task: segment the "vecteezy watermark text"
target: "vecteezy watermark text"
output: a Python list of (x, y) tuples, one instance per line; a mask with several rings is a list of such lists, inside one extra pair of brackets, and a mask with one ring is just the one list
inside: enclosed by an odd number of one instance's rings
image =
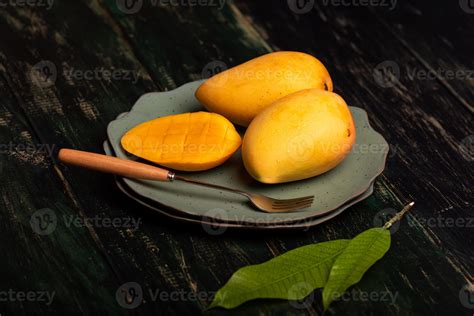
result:
[(410, 218), (408, 222), (410, 226), (420, 225), (429, 227), (450, 228), (474, 228), (474, 217), (449, 217), (438, 215), (439, 216), (423, 218), (425, 217), (416, 218), (416, 223)]
[(7, 290), (0, 290), (0, 302), (41, 302), (46, 304), (44, 305), (50, 306), (52, 303), (55, 296), (55, 291), (50, 292), (48, 291), (32, 291), (34, 290), (26, 291), (20, 291), (11, 288)]
[(137, 230), (142, 223), (142, 218), (122, 217), (103, 217), (98, 215), (84, 218), (77, 215), (62, 215), (59, 218), (54, 210), (47, 208), (43, 208), (33, 213), (30, 218), (30, 224), (33, 231), (40, 235), (48, 235), (54, 232), (59, 224), (59, 220), (62, 219), (63, 224), (67, 227), (84, 227), (107, 228), (125, 228), (133, 230)]
[(54, 0), (0, 0), (0, 8), (7, 7), (41, 7), (47, 9), (45, 10), (50, 10), (54, 4)]
[(0, 144), (0, 154), (5, 154), (17, 152), (18, 153), (39, 154), (45, 154), (50, 157), (54, 154), (56, 146), (55, 144), (44, 144), (22, 143), (16, 143), (10, 142), (6, 144)]
[[(138, 70), (113, 68), (97, 67), (98, 68), (86, 69), (80, 69), (70, 68), (62, 70), (62, 74), (65, 79), (69, 81), (88, 81), (95, 80), (102, 81), (128, 81), (134, 84), (136, 84), (140, 76), (140, 72)], [(31, 81), (36, 85), (42, 88), (53, 86), (56, 82), (61, 72), (53, 62), (46, 60), (42, 60), (31, 67), (29, 74)]]
[(287, 0), (288, 5), (291, 11), (297, 14), (304, 14), (309, 12), (314, 9), (316, 9), (316, 5), (326, 6), (341, 7), (385, 7), (392, 11), (397, 5), (397, 0)]
[(106, 217), (102, 217), (97, 215), (93, 217), (83, 218), (78, 216), (72, 215), (64, 215), (63, 217), (66, 227), (83, 227), (90, 226), (98, 228), (108, 228), (112, 227), (119, 228), (129, 228), (135, 230), (139, 228), (139, 226), (142, 222), (141, 218), (135, 219), (137, 218), (125, 217), (121, 218), (121, 217), (112, 218)]
[(225, 6), (226, 0), (150, 0), (150, 1), (153, 6), (164, 6), (187, 7), (195, 7), (199, 6), (204, 7), (214, 7), (219, 9), (220, 10)]
[(139, 75), (136, 71), (124, 69), (107, 69), (103, 67), (98, 68), (82, 70), (76, 69), (70, 69), (64, 72), (64, 76), (69, 79), (82, 80), (89, 80), (122, 81), (129, 81), (135, 84), (138, 80)]
[(470, 69), (446, 69), (440, 68), (434, 69), (416, 68), (412, 68), (408, 66), (404, 67), (401, 66), (396, 62), (392, 60), (386, 60), (374, 66), (373, 75), (376, 83), (383, 88), (388, 88), (396, 86), (398, 84), (402, 74), (406, 75), (407, 79), (412, 81), (417, 80), (457, 80), (474, 81), (474, 70)]
[(149, 288), (144, 290), (140, 284), (136, 282), (128, 282), (121, 285), (117, 290), (115, 294), (116, 300), (119, 305), (120, 306), (126, 309), (132, 309), (136, 308), (145, 300), (154, 302), (158, 301), (167, 302), (181, 302), (192, 301), (190, 302), (200, 301), (210, 303), (215, 296), (216, 292), (202, 291), (198, 291), (176, 290), (172, 291), (157, 289), (153, 289)]
[(225, 71), (229, 68), (225, 62), (219, 60), (215, 60), (206, 64), (203, 68), (201, 73), (202, 79), (207, 79), (220, 74), (217, 78), (207, 83), (215, 87), (223, 86), (228, 80), (263, 80), (272, 81), (276, 80), (301, 81), (309, 80), (311, 77), (311, 73), (304, 70), (283, 70), (277, 69), (255, 70), (245, 70), (235, 69), (231, 74)]
[(116, 0), (116, 4), (118, 9), (122, 12), (126, 14), (134, 14), (139, 12), (143, 7), (145, 2), (150, 5), (154, 7), (163, 7), (167, 6), (176, 7), (214, 7), (220, 10), (225, 6), (226, 0)]
[(363, 291), (359, 291), (355, 289), (350, 290), (339, 295), (335, 295), (334, 300), (346, 301), (375, 302), (386, 302), (394, 305), (399, 295), (399, 292), (383, 291), (373, 291), (369, 292)]
[(407, 67), (407, 74), (409, 79), (412, 80), (418, 79), (419, 80), (435, 80), (439, 78), (446, 80), (452, 80), (456, 79), (461, 80), (474, 80), (474, 70), (462, 69), (453, 70), (449, 69), (444, 69), (440, 68), (432, 70), (422, 69), (417, 69), (415, 68), (411, 69)]

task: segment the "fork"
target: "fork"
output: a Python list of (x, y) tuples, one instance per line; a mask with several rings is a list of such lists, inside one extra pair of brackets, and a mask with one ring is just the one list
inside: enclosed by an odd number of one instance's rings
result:
[(290, 199), (276, 199), (261, 195), (210, 183), (200, 181), (177, 175), (173, 172), (165, 169), (134, 161), (122, 159), (105, 155), (70, 149), (60, 149), (58, 156), (59, 160), (66, 164), (82, 167), (93, 170), (118, 175), (129, 178), (170, 182), (175, 180), (187, 182), (193, 184), (231, 192), (242, 195), (248, 198), (255, 207), (262, 211), (270, 213), (276, 213), (289, 212), (309, 207), (313, 203), (314, 196), (308, 196)]

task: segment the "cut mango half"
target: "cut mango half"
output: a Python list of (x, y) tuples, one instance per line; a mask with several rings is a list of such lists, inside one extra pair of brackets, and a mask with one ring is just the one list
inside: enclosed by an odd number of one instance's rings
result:
[(121, 144), (126, 151), (136, 156), (169, 168), (182, 171), (198, 171), (207, 170), (220, 165), (230, 158), (234, 152), (238, 150), (242, 141), (240, 136), (231, 122), (221, 115), (207, 112), (195, 112), (161, 117), (141, 124), (128, 131), (121, 139)]

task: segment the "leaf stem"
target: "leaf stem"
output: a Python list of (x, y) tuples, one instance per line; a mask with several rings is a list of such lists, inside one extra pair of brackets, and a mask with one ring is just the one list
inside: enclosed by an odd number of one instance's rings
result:
[(412, 208), (415, 203), (413, 202), (411, 202), (403, 208), (400, 212), (396, 213), (394, 217), (392, 217), (389, 221), (384, 224), (383, 228), (385, 229), (389, 229), (394, 223), (398, 221)]

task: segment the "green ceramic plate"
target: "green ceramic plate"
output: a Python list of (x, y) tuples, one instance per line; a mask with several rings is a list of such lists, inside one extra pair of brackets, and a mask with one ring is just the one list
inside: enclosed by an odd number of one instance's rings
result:
[[(257, 182), (248, 175), (243, 165), (239, 151), (224, 164), (211, 170), (197, 173), (183, 173), (187, 176), (200, 180), (266, 195), (277, 198), (291, 198), (315, 194), (315, 201), (310, 208), (290, 213), (281, 213), (269, 214), (258, 211), (244, 198), (238, 195), (179, 182), (166, 183), (140, 180), (124, 179), (125, 184), (138, 195), (161, 204), (195, 216), (208, 216), (217, 210), (224, 210), (219, 212), (220, 218), (225, 217), (226, 222), (272, 224), (299, 221), (309, 218), (324, 215), (338, 208), (368, 190), (374, 179), (383, 171), (388, 150), (388, 144), (382, 136), (371, 128), (366, 112), (360, 108), (350, 107), (357, 128), (357, 139), (353, 150), (343, 162), (334, 169), (320, 176), (295, 182), (275, 185), (268, 185)], [(136, 159), (125, 152), (120, 144), (121, 137), (134, 126), (161, 116), (203, 110), (202, 105), (194, 98), (194, 92), (202, 81), (187, 83), (173, 91), (149, 93), (140, 97), (130, 112), (111, 122), (108, 128), (108, 135), (111, 146), (117, 157), (125, 159)]]
[[(157, 213), (173, 220), (182, 221), (195, 224), (201, 224), (205, 230), (212, 234), (222, 233), (224, 228), (266, 229), (289, 229), (303, 229), (320, 224), (333, 218), (338, 215), (351, 206), (369, 197), (373, 192), (373, 183), (370, 185), (368, 190), (330, 213), (320, 217), (312, 218), (307, 218), (301, 221), (269, 224), (260, 223), (250, 224), (248, 223), (228, 222), (221, 217), (226, 216), (225, 210), (215, 210), (202, 217), (193, 216), (181, 211), (172, 208), (166, 207), (152, 200), (140, 196), (134, 192), (124, 183), (123, 178), (116, 177), (116, 183), (120, 191), (135, 201)], [(108, 141), (104, 141), (104, 150), (107, 155), (115, 156)]]

